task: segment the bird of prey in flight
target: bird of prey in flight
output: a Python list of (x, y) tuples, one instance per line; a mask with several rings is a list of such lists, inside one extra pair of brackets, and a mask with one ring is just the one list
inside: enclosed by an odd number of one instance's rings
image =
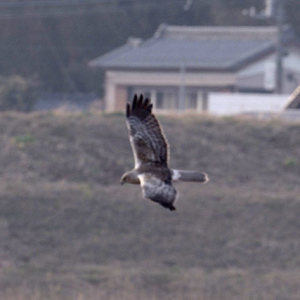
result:
[(134, 169), (124, 174), (121, 178), (121, 183), (140, 184), (144, 198), (147, 198), (162, 205), (164, 207), (172, 211), (176, 210), (174, 203), (177, 193), (171, 181), (189, 181), (205, 183), (208, 181), (208, 176), (204, 173), (171, 169), (168, 167), (169, 149), (167, 142), (160, 125), (158, 121), (152, 112), (152, 105), (148, 99), (144, 99), (143, 94), (138, 97), (135, 95), (131, 105), (127, 103), (126, 115), (127, 119), (126, 121), (129, 132), (129, 136), (133, 152), (135, 164)]

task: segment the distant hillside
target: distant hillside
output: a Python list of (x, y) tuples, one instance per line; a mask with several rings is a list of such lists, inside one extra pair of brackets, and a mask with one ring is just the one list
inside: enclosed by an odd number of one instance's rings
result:
[(140, 188), (135, 186), (119, 186), (119, 179), (123, 172), (133, 167), (133, 159), (123, 116), (94, 114), (20, 114), (4, 113), (0, 118), (0, 299), (31, 299), (34, 292), (38, 299), (252, 299), (254, 294), (257, 299), (299, 299), (300, 291), (299, 283), (300, 211), (299, 187), (300, 167), (300, 124), (228, 118), (217, 119), (203, 116), (159, 116), (171, 148), (171, 166), (208, 172), (211, 180), (207, 185), (188, 184), (175, 184), (180, 196), (176, 212), (172, 213), (149, 201), (142, 198)]

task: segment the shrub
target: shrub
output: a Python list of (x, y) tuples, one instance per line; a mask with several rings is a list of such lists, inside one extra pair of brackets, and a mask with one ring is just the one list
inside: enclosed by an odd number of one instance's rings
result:
[(27, 79), (23, 77), (18, 75), (8, 77), (0, 76), (0, 110), (3, 111), (7, 110), (26, 111), (30, 111), (33, 105), (36, 100), (37, 94), (37, 84), (31, 79)]

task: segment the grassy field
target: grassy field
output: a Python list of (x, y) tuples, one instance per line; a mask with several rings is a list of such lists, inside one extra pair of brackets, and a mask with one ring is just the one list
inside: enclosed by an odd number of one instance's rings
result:
[(216, 119), (203, 116), (160, 117), (171, 147), (171, 166), (208, 172), (211, 180), (207, 185), (188, 183), (175, 184), (179, 194), (176, 213), (171, 212), (150, 201), (143, 199), (139, 186), (119, 186), (119, 177), (134, 164), (123, 116), (94, 114), (22, 114), (2, 113), (0, 120), (0, 300), (27, 300), (162, 299), (229, 300), (300, 299), (300, 201), (299, 197), (300, 157), (300, 124), (269, 121), (227, 118)]

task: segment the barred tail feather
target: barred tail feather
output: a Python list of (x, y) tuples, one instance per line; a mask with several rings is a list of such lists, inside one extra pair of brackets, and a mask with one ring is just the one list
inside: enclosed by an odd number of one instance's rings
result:
[(172, 180), (177, 181), (192, 182), (196, 182), (207, 183), (209, 180), (208, 175), (205, 173), (190, 171), (176, 170), (172, 170)]

